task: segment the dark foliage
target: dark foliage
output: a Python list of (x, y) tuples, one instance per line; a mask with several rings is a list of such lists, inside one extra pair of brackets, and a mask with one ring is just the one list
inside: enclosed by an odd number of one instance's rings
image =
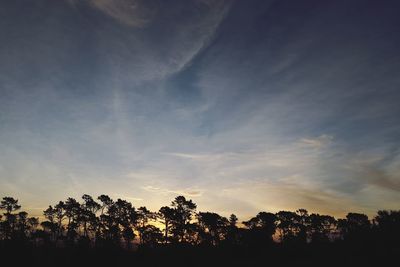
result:
[(164, 206), (157, 212), (153, 212), (144, 207), (134, 208), (130, 202), (119, 199), (115, 201), (103, 194), (96, 199), (84, 194), (81, 202), (71, 198), (48, 207), (43, 213), (45, 219), (40, 222), (38, 218), (30, 217), (21, 208), (17, 200), (11, 197), (3, 197), (0, 207), (3, 212), (0, 218), (0, 252), (3, 263), (12, 266), (112, 266), (134, 265), (159, 266), (259, 266), (273, 265), (286, 266), (292, 265), (301, 266), (383, 266), (396, 261), (396, 255), (400, 255), (400, 211), (379, 211), (371, 221), (365, 214), (350, 213), (343, 219), (336, 220), (333, 216), (310, 213), (303, 208), (296, 211), (280, 211), (276, 213), (261, 212), (238, 227), (238, 219), (233, 213), (228, 219), (214, 212), (197, 212), (196, 204), (182, 196), (175, 197), (170, 206)]

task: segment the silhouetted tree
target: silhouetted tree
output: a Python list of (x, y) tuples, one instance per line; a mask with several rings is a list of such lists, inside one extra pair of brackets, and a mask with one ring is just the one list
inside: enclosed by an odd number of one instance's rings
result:
[(229, 221), (224, 217), (221, 216), (216, 213), (206, 212), (199, 212), (198, 216), (198, 221), (200, 229), (201, 230), (200, 235), (202, 243), (206, 243), (215, 246), (219, 244), (221, 240), (225, 239), (227, 232), (227, 226), (229, 225)]
[(147, 245), (145, 246), (153, 247), (155, 246), (162, 241), (163, 237), (163, 235), (160, 229), (157, 227), (153, 225), (148, 224), (146, 225), (141, 227), (141, 233), (140, 233), (142, 245)]
[(98, 200), (100, 200), (102, 204), (101, 205), (100, 209), (101, 211), (101, 215), (105, 214), (104, 213), (104, 210), (109, 208), (113, 203), (112, 199), (107, 195), (100, 195), (98, 198)]
[(71, 241), (73, 241), (77, 235), (77, 230), (79, 226), (79, 218), (81, 211), (81, 207), (79, 203), (73, 198), (68, 198), (65, 203), (64, 207), (65, 211), (65, 215), (68, 221), (67, 224), (67, 238)]
[(58, 225), (56, 221), (57, 215), (57, 209), (54, 208), (50, 205), (47, 209), (43, 211), (43, 214), (47, 221), (43, 221), (41, 224), (41, 225), (47, 234), (48, 233), (50, 236), (50, 240), (54, 241), (57, 239)]
[(15, 238), (19, 240), (23, 240), (27, 238), (28, 234), (28, 229), (29, 231), (28, 224), (28, 213), (24, 211), (20, 211), (16, 216), (16, 229)]
[(60, 202), (56, 204), (53, 209), (53, 215), (57, 224), (57, 229), (56, 234), (58, 239), (59, 238), (63, 236), (64, 229), (63, 222), (63, 221), (65, 217), (65, 205), (63, 201), (58, 201)]
[(171, 225), (176, 218), (175, 210), (174, 209), (167, 206), (164, 206), (160, 208), (160, 209), (157, 216), (161, 221), (161, 222), (164, 226), (164, 243), (167, 243), (169, 240), (170, 229)]
[(304, 243), (309, 239), (308, 237), (310, 225), (310, 220), (308, 212), (306, 209), (299, 209), (295, 211), (298, 216), (297, 218), (298, 220), (298, 227), (297, 240)]
[(3, 213), (5, 219), (2, 223), (2, 229), (4, 234), (3, 234), (5, 239), (11, 239), (13, 234), (14, 234), (17, 221), (16, 215), (12, 213), (20, 209), (22, 207), (18, 204), (18, 200), (11, 197), (3, 197), (3, 198), (0, 203), (0, 209), (5, 210), (5, 213)]
[(98, 201), (99, 199), (101, 203), (100, 206), (100, 215), (97, 219), (97, 224), (95, 232), (95, 240), (97, 244), (99, 241), (108, 239), (107, 233), (108, 231), (107, 227), (110, 228), (112, 223), (111, 220), (110, 216), (104, 213), (108, 213), (108, 209), (113, 205), (113, 200), (107, 195), (101, 195), (98, 197)]
[(251, 246), (257, 245), (259, 246), (263, 244), (268, 244), (272, 242), (272, 237), (276, 231), (277, 217), (275, 214), (267, 212), (261, 212), (254, 217), (247, 221), (244, 221), (243, 224), (250, 230), (249, 234), (247, 243), (250, 243)]
[(195, 203), (192, 202), (192, 200), (188, 200), (183, 196), (177, 196), (171, 204), (174, 209), (175, 214), (175, 218), (172, 222), (172, 232), (175, 240), (182, 242), (186, 242), (191, 241), (194, 228), (196, 227), (191, 223), (193, 216), (197, 207)]
[(306, 241), (304, 233), (304, 226), (302, 223), (302, 217), (298, 214), (294, 212), (286, 211), (280, 211), (275, 215), (277, 216), (278, 224), (277, 226), (279, 231), (280, 238), (282, 242), (291, 243), (300, 241), (301, 243)]
[(11, 197), (3, 197), (3, 198), (0, 203), (0, 209), (6, 210), (6, 214), (9, 214), (20, 209), (22, 207), (18, 204), (18, 200)]
[(38, 225), (39, 227), (39, 219), (35, 217), (29, 217), (27, 220), (27, 225), (29, 236), (32, 237), (35, 233), (37, 230)]
[(365, 241), (366, 236), (367, 237), (368, 233), (371, 229), (371, 223), (369, 220), (367, 215), (358, 213), (349, 213), (346, 215), (346, 219), (338, 219), (338, 228), (342, 236), (345, 240), (354, 242), (356, 241), (361, 242)]
[[(125, 239), (126, 243), (129, 243), (131, 238), (133, 240), (134, 234), (132, 229), (136, 223), (136, 212), (133, 206), (128, 202), (119, 198), (116, 202), (112, 202), (108, 207), (107, 212), (100, 216), (100, 220), (102, 224), (104, 236), (106, 240), (118, 243), (121, 237)], [(121, 236), (123, 232), (124, 236)]]
[(84, 238), (89, 236), (89, 230), (94, 232), (92, 233), (94, 234), (97, 228), (97, 225), (98, 221), (96, 216), (96, 212), (101, 209), (101, 205), (95, 201), (94, 201), (92, 197), (86, 194), (84, 194), (81, 198), (85, 201), (84, 202), (81, 206), (80, 210), (79, 219), (83, 227)]
[(131, 242), (135, 238), (135, 234), (132, 228), (127, 226), (123, 226), (121, 236), (122, 234), (122, 237), (125, 241), (127, 249), (128, 248), (130, 248)]
[(137, 211), (137, 220), (136, 222), (137, 226), (136, 228), (139, 233), (139, 240), (140, 244), (144, 244), (146, 241), (144, 237), (145, 234), (148, 229), (148, 223), (150, 220), (154, 220), (156, 217), (156, 216), (153, 212), (149, 211), (146, 207), (139, 207)]
[(380, 210), (377, 214), (374, 219), (374, 228), (377, 234), (377, 238), (380, 242), (379, 243), (390, 247), (399, 246), (400, 242), (400, 211), (393, 211)]
[(231, 214), (229, 218), (227, 229), (226, 238), (225, 237), (226, 243), (228, 243), (230, 245), (238, 245), (239, 243), (239, 231), (237, 225), (238, 219), (236, 215), (235, 214)]
[[(181, 257), (182, 263), (188, 263), (187, 259), (195, 258), (199, 266), (203, 265), (212, 257), (240, 265), (261, 265), (273, 255), (283, 261), (280, 267), (298, 260), (300, 265), (314, 266), (309, 261), (320, 264), (322, 259), (331, 255), (338, 255), (333, 259), (357, 260), (357, 263), (365, 263), (371, 259), (373, 264), (388, 265), (384, 259), (392, 257), (398, 251), (400, 240), (400, 211), (378, 211), (372, 224), (366, 215), (358, 213), (348, 213), (346, 218), (336, 221), (334, 217), (327, 215), (309, 214), (307, 210), (283, 211), (276, 213), (261, 212), (243, 223), (245, 227), (237, 227), (238, 218), (233, 214), (228, 219), (216, 213), (210, 212), (200, 212), (196, 214), (196, 204), (182, 196), (175, 197), (170, 207), (165, 206), (155, 213), (142, 206), (136, 210), (128, 201), (120, 199), (116, 201), (105, 195), (98, 196), (101, 203), (97, 203), (91, 196), (84, 194), (80, 203), (71, 197), (66, 202), (61, 201), (43, 211), (45, 219), (40, 224), (38, 218), (29, 217), (27, 212), (21, 210), (17, 200), (9, 197), (3, 198), (0, 208), (5, 211), (0, 217), (0, 252), (6, 251), (6, 255), (13, 251), (22, 255), (32, 256), (29, 260), (36, 257), (35, 253), (48, 256), (47, 262), (60, 263), (59, 259), (65, 261), (76, 256), (88, 259), (94, 255), (102, 262), (104, 255), (109, 255), (111, 264), (123, 265), (116, 259), (123, 258), (125, 263), (130, 262), (134, 259), (141, 264), (154, 255), (155, 267), (159, 259), (170, 263), (167, 258)], [(140, 245), (138, 251), (126, 253), (118, 248), (129, 249), (136, 240)], [(274, 240), (278, 233), (283, 245), (279, 245)], [(159, 247), (161, 243), (177, 242), (177, 244)], [(164, 225), (163, 233), (157, 226), (158, 221)], [(332, 262), (331, 266), (341, 266), (343, 262)], [(339, 232), (345, 241), (335, 238)], [(206, 263), (219, 264), (218, 260)], [(90, 244), (96, 245), (89, 249)], [(70, 262), (64, 262), (70, 267)], [(276, 262), (270, 261), (271, 265)]]
[(327, 215), (311, 214), (309, 217), (309, 239), (313, 242), (326, 242), (330, 241), (331, 235), (335, 230), (336, 226), (336, 221), (334, 217)]

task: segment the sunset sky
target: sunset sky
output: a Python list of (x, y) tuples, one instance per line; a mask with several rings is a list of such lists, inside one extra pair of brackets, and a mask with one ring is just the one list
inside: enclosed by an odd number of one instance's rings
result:
[(219, 0), (2, 0), (0, 4), (0, 195), (18, 198), (24, 209), (37, 216), (49, 205), (70, 196), (78, 198), (85, 193), (95, 196), (102, 194), (131, 201), (137, 207), (144, 205), (153, 210), (169, 204), (176, 195), (184, 195), (197, 203), (200, 211), (213, 211), (225, 216), (235, 212), (241, 221), (262, 211), (294, 210), (301, 208), (342, 217), (349, 211), (362, 212), (372, 216), (378, 209), (399, 209), (400, 196), (400, 1), (334, 0), (275, 0), (224, 1)]

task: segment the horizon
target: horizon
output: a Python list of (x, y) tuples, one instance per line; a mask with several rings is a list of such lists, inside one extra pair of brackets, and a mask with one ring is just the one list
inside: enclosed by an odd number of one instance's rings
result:
[[(46, 221), (46, 217), (43, 212), (50, 207), (53, 207), (61, 201), (65, 203), (68, 198), (73, 198), (79, 203), (83, 205), (84, 201), (83, 201), (82, 197), (67, 197), (50, 203), (45, 207), (37, 207), (32, 209), (25, 208), (24, 203), (20, 202), (19, 199), (12, 196), (2, 196), (0, 198), (5, 197), (10, 197), (16, 200), (21, 207), (15, 211), (22, 212), (27, 212), (30, 217), (37, 218), (41, 222)], [(337, 220), (342, 219), (346, 219), (346, 216), (351, 213), (364, 214), (356, 210), (349, 210), (346, 214), (340, 215), (328, 214), (320, 213), (300, 207), (295, 209), (289, 210), (262, 210), (252, 215), (245, 217), (238, 217), (238, 227), (245, 228), (243, 222), (255, 217), (259, 213), (264, 212), (276, 214), (281, 211), (286, 212), (286, 211), (297, 214), (301, 209), (307, 211), (308, 215), (315, 214), (323, 216), (326, 215), (331, 216)], [(161, 206), (153, 208), (148, 207), (145, 202), (141, 203), (144, 205), (133, 205), (133, 202), (129, 201), (129, 199), (117, 198), (110, 197), (113, 201), (120, 200), (126, 201), (131, 204), (133, 208), (137, 209), (141, 207), (150, 208), (149, 211), (155, 214), (159, 213), (160, 209), (161, 208), (166, 206), (170, 207), (172, 202), (175, 198), (180, 196), (176, 195), (169, 203), (160, 204)], [(375, 213), (369, 214), (365, 214), (368, 218), (369, 221), (373, 222), (379, 211), (396, 212), (398, 210), (394, 210), (378, 209)], [(202, 209), (201, 207), (197, 206), (195, 210), (196, 214), (205, 212), (209, 212), (214, 213), (214, 211)], [(221, 214), (215, 213), (225, 218), (229, 218), (230, 215), (237, 215), (233, 212), (227, 211)], [(162, 224), (156, 219), (154, 219), (148, 223), (153, 224), (163, 230)], [(99, 204), (99, 199), (97, 198), (101, 195), (96, 196), (92, 196), (87, 194), (83, 194), (80, 196), (87, 195), (91, 197)], [(193, 199), (187, 198), (187, 200), (192, 201), (197, 205), (197, 204)], [(103, 195), (109, 196), (111, 195), (105, 194), (100, 194)], [(96, 214), (100, 212), (99, 210), (94, 213)]]
[(26, 212), (39, 217), (45, 208), (69, 197), (79, 199), (84, 193), (95, 197), (104, 194), (129, 201), (136, 207), (145, 206), (154, 211), (171, 202), (175, 196), (182, 195), (196, 202), (200, 211), (210, 210), (224, 216), (234, 213), (243, 221), (262, 211), (271, 212), (304, 208), (311, 212), (343, 218), (348, 212), (365, 213), (371, 219), (378, 210), (398, 210), (400, 201), (400, 30), (400, 1), (350, 1), (276, 1), (193, 0), (189, 1), (131, 0), (45, 0), (25, 1), (18, 0), (1, 3), (0, 44), (0, 196), (16, 197)]

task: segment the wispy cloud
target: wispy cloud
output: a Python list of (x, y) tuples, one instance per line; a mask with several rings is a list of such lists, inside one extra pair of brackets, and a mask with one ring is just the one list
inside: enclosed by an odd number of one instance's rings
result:
[(154, 0), (151, 6), (145, 4), (151, 1), (133, 0), (88, 0), (94, 6), (120, 22), (134, 27), (142, 27), (151, 21), (153, 17), (157, 11), (157, 7)]
[(152, 186), (148, 185), (148, 186), (141, 187), (146, 191), (159, 194), (165, 194), (174, 196), (179, 195), (181, 195), (189, 197), (198, 197), (202, 195), (202, 191), (197, 189), (192, 189), (190, 188), (178, 190), (173, 190), (162, 188)]
[[(18, 192), (22, 201), (36, 203), (31, 207), (40, 207), (71, 195), (77, 198), (83, 193), (98, 194), (105, 193), (116, 198), (121, 197), (157, 209), (179, 194), (195, 198), (202, 210), (211, 209), (224, 213), (231, 209), (247, 216), (265, 209), (277, 210), (304, 207), (323, 212), (343, 213), (350, 209), (371, 212), (375, 209), (395, 206), (399, 199), (399, 157), (396, 149), (399, 145), (399, 70), (398, 37), (392, 34), (397, 28), (389, 8), (380, 10), (388, 19), (378, 21), (371, 8), (354, 3), (319, 4), (305, 9), (297, 2), (290, 6), (269, 1), (213, 1), (205, 0), (183, 1), (101, 0), (67, 0), (75, 5), (73, 9), (61, 5), (44, 5), (34, 2), (23, 10), (14, 0), (3, 4), (0, 50), (0, 194), (9, 195)], [(341, 23), (337, 23), (337, 14), (341, 14)]]
[[(239, 201), (245, 201), (253, 208), (246, 210), (241, 210), (240, 214), (245, 214), (245, 216), (251, 216), (258, 210), (266, 210), (272, 212), (276, 212), (283, 209), (291, 210), (295, 210), (299, 208), (305, 208), (313, 212), (326, 213), (341, 217), (358, 206), (354, 201), (350, 201), (337, 193), (326, 191), (318, 187), (303, 186), (299, 183), (304, 178), (298, 175), (288, 177), (284, 177), (278, 181), (266, 181), (251, 183), (245, 183), (224, 189), (221, 194), (232, 197)], [(251, 197), (241, 198), (247, 193), (244, 193), (251, 190), (255, 197)], [(335, 205), (330, 204), (335, 203)]]
[(304, 138), (300, 140), (300, 144), (304, 145), (304, 146), (313, 148), (318, 149), (325, 147), (330, 144), (333, 140), (333, 136), (327, 135), (325, 135), (325, 134), (315, 138)]

